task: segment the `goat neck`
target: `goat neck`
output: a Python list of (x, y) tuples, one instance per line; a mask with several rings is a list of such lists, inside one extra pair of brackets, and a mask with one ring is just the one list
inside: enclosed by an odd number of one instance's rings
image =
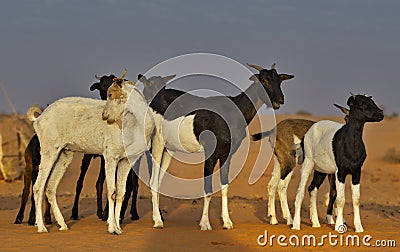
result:
[(250, 87), (240, 94), (236, 96), (231, 98), (236, 105), (237, 105), (244, 117), (248, 126), (249, 122), (250, 123), (256, 114), (259, 108), (265, 103), (267, 104), (267, 102), (262, 99), (261, 100), (260, 94), (265, 94), (265, 97), (266, 96), (265, 92), (262, 86), (263, 85), (258, 82), (254, 82)]

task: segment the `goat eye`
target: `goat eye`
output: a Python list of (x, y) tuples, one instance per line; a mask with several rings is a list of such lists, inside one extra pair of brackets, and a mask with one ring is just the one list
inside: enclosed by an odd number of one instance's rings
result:
[(108, 96), (110, 99), (112, 95), (110, 94)]

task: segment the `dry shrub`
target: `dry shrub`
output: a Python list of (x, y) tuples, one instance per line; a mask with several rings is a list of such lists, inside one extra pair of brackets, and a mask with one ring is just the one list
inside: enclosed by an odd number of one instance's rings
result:
[(7, 182), (12, 182), (12, 181), (20, 179), (22, 176), (21, 170), (15, 168), (17, 162), (15, 159), (11, 158), (5, 163), (4, 162), (1, 172), (0, 171), (2, 180), (3, 179)]
[(311, 116), (312, 114), (312, 113), (306, 110), (302, 110), (304, 109), (297, 111), (297, 113), (295, 114), (307, 116)]
[(400, 163), (400, 152), (396, 151), (396, 149), (394, 148), (389, 148), (386, 152), (383, 158), (386, 161), (392, 163)]
[(393, 112), (392, 114), (388, 115), (385, 116), (390, 119), (396, 118), (400, 117), (399, 116), (397, 112)]

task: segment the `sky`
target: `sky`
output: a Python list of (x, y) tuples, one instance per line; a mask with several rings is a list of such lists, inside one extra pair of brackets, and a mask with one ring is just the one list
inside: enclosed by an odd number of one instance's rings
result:
[[(57, 0), (11, 1), (0, 1), (0, 80), (11, 98), (18, 112), (23, 113), (33, 104), (45, 105), (65, 96), (99, 97), (97, 92), (89, 92), (89, 86), (96, 81), (94, 75), (114, 73), (120, 75), (124, 68), (128, 69), (127, 79), (136, 80), (137, 73), (143, 73), (155, 65), (172, 57), (195, 52), (219, 54), (233, 59), (243, 64), (247, 62), (268, 67), (275, 63), (279, 73), (294, 74), (295, 78), (281, 85), (285, 96), (285, 104), (278, 113), (295, 113), (301, 109), (317, 115), (340, 115), (340, 111), (333, 107), (333, 103), (345, 104), (350, 92), (372, 95), (377, 104), (385, 109), (386, 114), (400, 113), (400, 87), (397, 74), (400, 66), (400, 1), (393, 0), (311, 1), (263, 1), (259, 0), (239, 1), (199, 1), (157, 0), (133, 1), (105, 0), (99, 1), (77, 0)], [(0, 113), (11, 113), (10, 109), (3, 95), (0, 95)], [(186, 83), (200, 87), (199, 83)]]

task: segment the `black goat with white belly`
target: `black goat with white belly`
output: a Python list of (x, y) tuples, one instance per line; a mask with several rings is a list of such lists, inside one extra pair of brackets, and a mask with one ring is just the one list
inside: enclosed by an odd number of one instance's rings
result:
[[(352, 179), (352, 196), (354, 216), (354, 226), (356, 232), (364, 232), (361, 222), (359, 209), (360, 195), (360, 184), (361, 168), (366, 158), (366, 152), (362, 137), (364, 126), (366, 122), (378, 122), (384, 119), (383, 110), (380, 109), (371, 98), (363, 95), (353, 95), (346, 101), (350, 109), (346, 125), (330, 121), (321, 121), (314, 124), (305, 135), (304, 140), (304, 153), (305, 159), (301, 171), (301, 178), (295, 201), (295, 214), (293, 222), (293, 229), (300, 230), (300, 211), (307, 180), (312, 170), (314, 169), (314, 176), (311, 184), (309, 188), (311, 204), (310, 209), (310, 216), (313, 227), (320, 227), (317, 213), (316, 200), (318, 189), (322, 183), (327, 174), (334, 174), (335, 181), (335, 185), (337, 192), (337, 217), (335, 225), (335, 230), (340, 231), (343, 225), (343, 210), (345, 202), (345, 179), (347, 175), (351, 175)], [(332, 193), (330, 201), (330, 209), (335, 199), (335, 193)]]

